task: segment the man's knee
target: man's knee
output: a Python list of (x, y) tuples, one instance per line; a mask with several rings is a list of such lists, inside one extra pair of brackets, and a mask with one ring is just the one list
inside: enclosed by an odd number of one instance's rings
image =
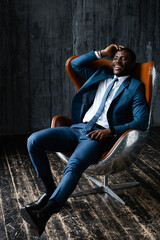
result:
[(65, 169), (64, 173), (73, 172), (71, 173), (75, 175), (75, 177), (79, 177), (77, 178), (81, 177), (82, 173), (83, 173), (86, 167), (85, 166), (78, 158), (73, 158), (75, 159), (70, 159)]
[(37, 133), (34, 133), (31, 135), (30, 136), (27, 140), (27, 147), (29, 152), (30, 152), (38, 146), (38, 138), (39, 138)]

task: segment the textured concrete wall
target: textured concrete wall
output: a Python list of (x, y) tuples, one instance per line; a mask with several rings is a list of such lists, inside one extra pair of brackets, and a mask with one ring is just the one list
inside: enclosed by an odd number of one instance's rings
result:
[[(159, 64), (160, 40), (160, 20), (159, 16), (160, 8), (160, 1), (152, 0), (138, 1), (140, 0), (71, 0), (47, 0), (43, 1), (39, 0), (20, 0), (9, 0), (11, 1), (0, 0), (0, 25), (1, 29), (0, 40), (0, 99), (1, 103), (0, 110), (0, 133), (17, 133), (35, 131), (33, 130), (49, 127), (52, 116), (59, 114), (69, 115), (71, 100), (76, 90), (65, 72), (64, 65), (68, 57), (74, 54), (81, 54), (94, 48), (99, 49), (103, 48), (111, 43), (121, 44), (131, 48), (137, 53), (137, 62), (142, 62), (154, 60), (157, 75), (155, 81), (156, 84), (160, 90), (159, 80), (160, 70)], [(158, 90), (153, 117), (153, 125), (160, 125), (160, 114), (159, 110), (160, 98), (160, 94)]]

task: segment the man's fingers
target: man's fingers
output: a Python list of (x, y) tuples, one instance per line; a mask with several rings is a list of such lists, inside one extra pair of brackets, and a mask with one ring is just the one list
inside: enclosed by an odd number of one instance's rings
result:
[(114, 47), (118, 50), (120, 50), (124, 48), (124, 46), (115, 44), (112, 44), (109, 46)]
[(115, 44), (114, 43), (114, 46), (118, 51), (119, 47), (119, 46)]
[(119, 47), (124, 48), (126, 48), (124, 46), (120, 45), (119, 46)]
[(97, 139), (98, 137), (98, 135), (99, 133), (95, 131), (95, 132), (92, 133), (91, 138), (92, 139)]
[(125, 46), (119, 45), (118, 46), (118, 50), (122, 50), (124, 47)]
[(92, 132), (91, 132), (88, 134), (86, 135), (89, 137), (93, 140), (95, 140), (102, 141), (103, 139), (103, 135), (101, 130), (96, 130)]
[(93, 131), (87, 134), (87, 137), (90, 137), (92, 139), (98, 139), (100, 134), (100, 133), (99, 129), (98, 131), (96, 130), (94, 131)]
[(102, 133), (98, 132), (94, 135), (94, 139), (99, 140), (99, 139), (101, 135), (101, 134)]
[(85, 136), (89, 137), (95, 132), (93, 131), (91, 132), (90, 132)]
[(107, 139), (110, 134), (111, 134), (111, 130), (108, 128), (109, 129), (99, 130), (95, 130), (87, 134), (86, 136), (91, 138), (92, 140), (96, 139), (94, 140), (103, 141), (106, 137)]

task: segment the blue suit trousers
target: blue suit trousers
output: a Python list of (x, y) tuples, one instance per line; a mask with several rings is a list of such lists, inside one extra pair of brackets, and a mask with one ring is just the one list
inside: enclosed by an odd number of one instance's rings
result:
[[(101, 142), (93, 140), (86, 136), (85, 125), (84, 123), (78, 123), (80, 124), (75, 124), (70, 127), (63, 127), (51, 128), (39, 131), (32, 134), (28, 139), (27, 145), (29, 154), (34, 167), (39, 177), (44, 178), (53, 176), (52, 175), (49, 162), (46, 151), (61, 152), (67, 152), (74, 151), (70, 158), (66, 166), (61, 180), (59, 184), (56, 189), (51, 196), (50, 199), (54, 198), (61, 208), (74, 190), (83, 172), (92, 164), (96, 163), (103, 153), (111, 148), (115, 141), (112, 137), (107, 138), (107, 140)], [(98, 129), (97, 127), (92, 130)]]

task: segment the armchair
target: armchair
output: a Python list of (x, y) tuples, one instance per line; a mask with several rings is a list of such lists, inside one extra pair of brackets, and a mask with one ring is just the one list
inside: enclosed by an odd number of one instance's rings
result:
[[(89, 176), (89, 179), (95, 183), (98, 187), (82, 192), (71, 195), (74, 196), (78, 196), (90, 194), (94, 193), (103, 192), (108, 194), (119, 201), (121, 204), (125, 205), (125, 202), (116, 194), (111, 190), (118, 189), (128, 187), (135, 186), (139, 184), (138, 182), (133, 182), (117, 184), (108, 185), (108, 179), (109, 175), (114, 173), (119, 172), (129, 167), (133, 163), (140, 153), (145, 143), (148, 133), (150, 126), (150, 121), (149, 119), (148, 127), (147, 131), (143, 132), (138, 130), (129, 130), (123, 134), (121, 136), (116, 142), (109, 152), (105, 152), (97, 164), (93, 164), (87, 169), (86, 169), (85, 173), (93, 176)], [(134, 77), (141, 80), (145, 86), (145, 91), (147, 103), (151, 108), (152, 88), (152, 74), (153, 62), (148, 62), (146, 63), (137, 63)], [(79, 56), (72, 56), (67, 60), (66, 65), (66, 70), (70, 78), (73, 82), (78, 91), (86, 81), (81, 77), (72, 69), (71, 62), (72, 59)], [(71, 122), (71, 118), (60, 115), (53, 117), (51, 127), (66, 126), (70, 126)], [(91, 62), (93, 67), (97, 69), (104, 65), (106, 65), (112, 69), (112, 61), (101, 59)], [(63, 153), (57, 152), (57, 155), (67, 164), (68, 160), (72, 153)], [(103, 175), (104, 181), (103, 183), (92, 177), (95, 175)], [(150, 111), (150, 118), (151, 120), (151, 109)]]

